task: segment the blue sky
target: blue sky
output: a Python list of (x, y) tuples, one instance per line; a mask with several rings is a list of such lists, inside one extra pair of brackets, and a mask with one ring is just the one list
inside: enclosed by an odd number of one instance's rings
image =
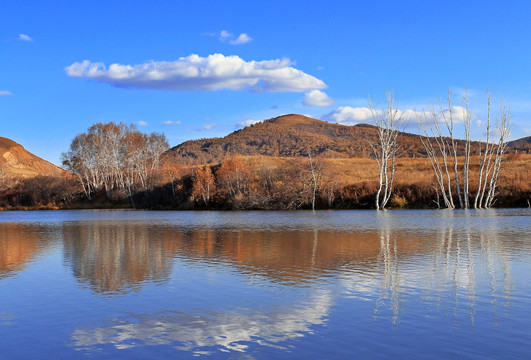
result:
[[(61, 152), (67, 150), (73, 137), (97, 122), (119, 121), (136, 124), (144, 132), (164, 132), (172, 146), (191, 139), (226, 135), (244, 124), (288, 113), (298, 113), (341, 123), (369, 122), (364, 114), (368, 93), (381, 103), (389, 89), (400, 97), (402, 109), (420, 109), (445, 97), (449, 88), (455, 91), (454, 105), (458, 105), (465, 88), (469, 89), (471, 110), (477, 123), (484, 119), (486, 111), (486, 89), (491, 88), (496, 102), (500, 93), (511, 107), (513, 127), (511, 139), (531, 135), (531, 7), (527, 1), (329, 1), (36, 1), (17, 1), (2, 2), (0, 13), (0, 135), (15, 140), (37, 155), (59, 165)], [(474, 129), (474, 137), (481, 137), (481, 126)]]

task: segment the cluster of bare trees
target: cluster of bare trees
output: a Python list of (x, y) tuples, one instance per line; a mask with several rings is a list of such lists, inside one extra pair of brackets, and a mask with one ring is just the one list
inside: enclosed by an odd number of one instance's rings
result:
[(480, 142), (479, 157), (479, 178), (478, 189), (474, 198), (474, 208), (490, 208), (494, 203), (498, 178), (503, 158), (506, 151), (506, 145), (510, 132), (510, 112), (507, 111), (503, 103), (503, 98), (500, 102), (500, 109), (494, 120), (494, 129), (491, 119), (491, 97), (489, 92), (488, 101), (488, 114), (486, 124), (486, 140), (483, 147)]
[[(452, 106), (453, 93), (449, 92), (446, 107), (439, 103), (439, 112), (435, 111), (433, 107), (419, 115), (419, 131), (424, 135), (421, 139), (433, 169), (437, 183), (436, 190), (441, 193), (445, 207), (452, 209), (457, 207), (453, 197), (457, 197), (460, 208), (467, 209), (472, 207), (477, 208), (489, 208), (494, 204), (498, 177), (506, 149), (506, 144), (510, 131), (510, 114), (501, 100), (499, 113), (492, 120), (491, 93), (488, 93), (487, 116), (485, 122), (484, 137), (483, 141), (475, 142), (471, 141), (472, 114), (469, 110), (468, 99), (468, 91), (463, 98), (461, 107)], [(474, 185), (475, 195), (470, 186), (471, 160), (477, 159), (478, 173), (478, 183)], [(457, 140), (455, 134), (455, 125), (461, 121), (463, 125), (464, 133), (464, 140)], [(477, 149), (473, 150), (473, 145), (477, 145)], [(470, 156), (473, 152), (476, 156)]]
[(455, 115), (456, 110), (452, 105), (452, 96), (450, 92), (447, 99), (447, 108), (444, 108), (440, 101), (438, 113), (432, 105), (427, 111), (422, 112), (418, 120), (419, 128), (419, 132), (425, 136), (421, 140), (426, 151), (432, 167), (434, 171), (437, 183), (436, 190), (441, 192), (445, 208), (455, 208), (453, 197), (453, 186), (455, 188), (459, 202), (460, 208), (469, 208), (469, 202), (468, 191), (469, 183), (470, 150), (471, 144), (470, 134), (471, 116), (468, 107), (468, 102), (466, 98), (463, 102), (464, 106), (459, 109), (458, 117), (463, 119), (465, 137), (464, 142), (464, 151), (461, 151), (464, 159), (463, 170), (463, 179), (462, 190), (460, 185), (459, 170), (458, 143), (455, 137), (454, 127), (456, 123)]
[(137, 191), (147, 190), (151, 189), (154, 183), (154, 178), (158, 173), (161, 167), (161, 156), (169, 147), (165, 135), (154, 133), (148, 135), (142, 133), (133, 125), (111, 123), (99, 123), (90, 127), (87, 132), (77, 135), (72, 142), (69, 151), (62, 154), (63, 165), (78, 178), (88, 199), (95, 193), (104, 189), (108, 198), (114, 190), (120, 190), (129, 196), (133, 202), (133, 194)]
[[(492, 120), (491, 109), (491, 93), (488, 94), (487, 117), (485, 121), (485, 138), (478, 142), (471, 142), (472, 113), (469, 111), (468, 90), (462, 100), (462, 106), (458, 107), (452, 105), (453, 95), (449, 90), (446, 107), (440, 101), (438, 111), (432, 106), (421, 112), (415, 112), (423, 145), (435, 175), (436, 183), (437, 203), (440, 207), (439, 196), (440, 191), (445, 208), (457, 208), (454, 197), (458, 200), (460, 208), (489, 208), (494, 204), (498, 178), (510, 130), (510, 114), (501, 100), (499, 113)], [(403, 152), (398, 141), (398, 133), (408, 125), (408, 119), (403, 116), (404, 112), (400, 111), (392, 93), (388, 93), (386, 107), (379, 110), (369, 98), (369, 107), (378, 130), (378, 142), (370, 143), (379, 169), (379, 185), (375, 200), (376, 209), (384, 209), (391, 197), (396, 167), (396, 160)], [(472, 152), (477, 154), (478, 168), (478, 182), (473, 195), (470, 186), (470, 181)], [(461, 123), (464, 131), (463, 140), (457, 140), (455, 132), (456, 124)], [(473, 144), (477, 144), (477, 151), (472, 150)]]
[(208, 207), (210, 204), (211, 198), (215, 191), (215, 181), (210, 166), (206, 165), (198, 168), (195, 173), (193, 187), (192, 196), (197, 199), (201, 199), (205, 206)]
[(386, 108), (378, 109), (374, 102), (369, 99), (369, 107), (378, 131), (378, 142), (375, 143), (369, 142), (373, 150), (374, 157), (378, 163), (379, 185), (375, 200), (375, 206), (377, 210), (384, 209), (391, 198), (392, 193), (396, 167), (396, 161), (404, 152), (397, 140), (400, 132), (404, 130), (408, 122), (403, 112), (399, 110), (399, 101), (395, 101), (394, 94), (388, 91), (387, 96)]

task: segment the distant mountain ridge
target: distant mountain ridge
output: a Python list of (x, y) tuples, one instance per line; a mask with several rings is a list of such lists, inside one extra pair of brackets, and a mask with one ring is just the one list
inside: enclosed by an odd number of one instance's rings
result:
[(0, 137), (0, 172), (9, 177), (32, 177), (40, 175), (51, 176), (61, 176), (65, 171), (51, 163), (29, 152), (21, 145), (10, 139), (4, 137)]
[[(372, 154), (370, 143), (377, 143), (378, 130), (376, 126), (365, 124), (349, 126), (328, 122), (296, 114), (289, 114), (269, 119), (234, 132), (222, 138), (213, 138), (187, 141), (169, 150), (168, 155), (178, 163), (189, 165), (220, 163), (225, 157), (237, 154), (245, 156), (254, 156), (258, 155), (278, 157), (307, 157), (309, 148), (314, 156), (333, 158), (365, 157)], [(401, 132), (397, 138), (403, 149), (408, 149), (407, 156), (424, 157), (426, 153), (421, 141), (421, 135)], [(506, 143), (510, 152), (531, 152), (531, 136)], [(458, 140), (460, 151), (464, 149), (464, 141)], [(472, 151), (478, 148), (478, 143), (474, 141)]]
[[(216, 163), (220, 162), (227, 156), (238, 154), (246, 156), (259, 155), (281, 157), (307, 157), (309, 148), (313, 156), (318, 156), (330, 158), (346, 158), (354, 156), (367, 156), (372, 152), (369, 142), (375, 143), (377, 139), (377, 129), (374, 125), (362, 124), (351, 126), (331, 123), (301, 115), (291, 114), (272, 118), (236, 131), (222, 138), (213, 138), (187, 141), (169, 150), (168, 154), (174, 158), (176, 162), (192, 165), (197, 164)], [(421, 154), (425, 152), (417, 134), (401, 133), (400, 142), (409, 148), (412, 154), (417, 153)]]
[(522, 138), (512, 141), (508, 142), (507, 145), (510, 148), (517, 151), (530, 152), (531, 148), (531, 136), (526, 137)]

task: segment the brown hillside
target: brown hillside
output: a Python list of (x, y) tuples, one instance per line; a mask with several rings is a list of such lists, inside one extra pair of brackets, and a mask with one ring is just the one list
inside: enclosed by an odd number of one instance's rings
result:
[(27, 151), (19, 144), (9, 139), (0, 136), (0, 168), (7, 177), (31, 177), (40, 175), (53, 176), (61, 176), (65, 171), (47, 161), (40, 158)]
[(531, 151), (531, 136), (530, 136), (508, 142), (507, 145), (513, 152), (520, 153), (530, 153)]
[[(190, 165), (195, 164), (219, 163), (227, 156), (238, 154), (246, 156), (259, 155), (282, 157), (306, 157), (309, 147), (313, 155), (328, 158), (347, 158), (355, 156), (368, 156), (372, 151), (368, 141), (376, 142), (377, 130), (375, 126), (364, 124), (348, 126), (326, 122), (301, 115), (291, 114), (269, 119), (234, 132), (223, 138), (204, 139), (188, 141), (171, 149), (169, 152), (177, 162)], [(402, 133), (400, 140), (403, 145), (411, 148), (411, 154), (425, 154), (417, 135)]]
[[(315, 119), (301, 115), (291, 114), (269, 119), (234, 132), (225, 137), (187, 141), (169, 150), (168, 154), (174, 158), (176, 162), (189, 165), (220, 163), (225, 157), (237, 154), (245, 156), (263, 155), (277, 157), (307, 157), (309, 147), (313, 156), (328, 158), (339, 158), (366, 157), (372, 154), (370, 142), (377, 143), (377, 129), (374, 125), (360, 124), (353, 126), (346, 126)], [(408, 149), (405, 157), (424, 157), (426, 154), (419, 135), (403, 132), (399, 135), (398, 140), (403, 149)], [(479, 146), (475, 142), (472, 147), (473, 154)], [(458, 140), (459, 147), (463, 149), (463, 142)]]

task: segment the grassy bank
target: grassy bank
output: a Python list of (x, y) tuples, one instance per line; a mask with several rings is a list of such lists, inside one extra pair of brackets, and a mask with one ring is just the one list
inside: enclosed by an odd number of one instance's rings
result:
[[(59, 209), (126, 209), (135, 207), (141, 209), (180, 210), (205, 209), (310, 209), (313, 192), (313, 182), (308, 159), (298, 158), (252, 156), (226, 160), (222, 163), (213, 165), (175, 168), (171, 177), (166, 176), (169, 172), (160, 171), (152, 188), (134, 193), (132, 197), (115, 189), (110, 195), (102, 190), (93, 194), (91, 200), (87, 199), (76, 179), (64, 176), (60, 178), (40, 177), (18, 181), (10, 187), (4, 187), (0, 193), (0, 210)], [(378, 175), (375, 161), (367, 158), (333, 159), (315, 158), (314, 163), (318, 170), (318, 186), (316, 190), (316, 209), (372, 209), (378, 185), (377, 181)], [(398, 160), (393, 195), (388, 208), (436, 208), (438, 194), (435, 177), (428, 158), (404, 158)], [(503, 164), (498, 183), (495, 207), (528, 207), (531, 196), (531, 154), (508, 154)], [(479, 166), (479, 159), (472, 156), (470, 174), (470, 197), (474, 196), (477, 189)], [(200, 186), (200, 180), (209, 183), (208, 193)], [(211, 177), (202, 180), (197, 174)]]

